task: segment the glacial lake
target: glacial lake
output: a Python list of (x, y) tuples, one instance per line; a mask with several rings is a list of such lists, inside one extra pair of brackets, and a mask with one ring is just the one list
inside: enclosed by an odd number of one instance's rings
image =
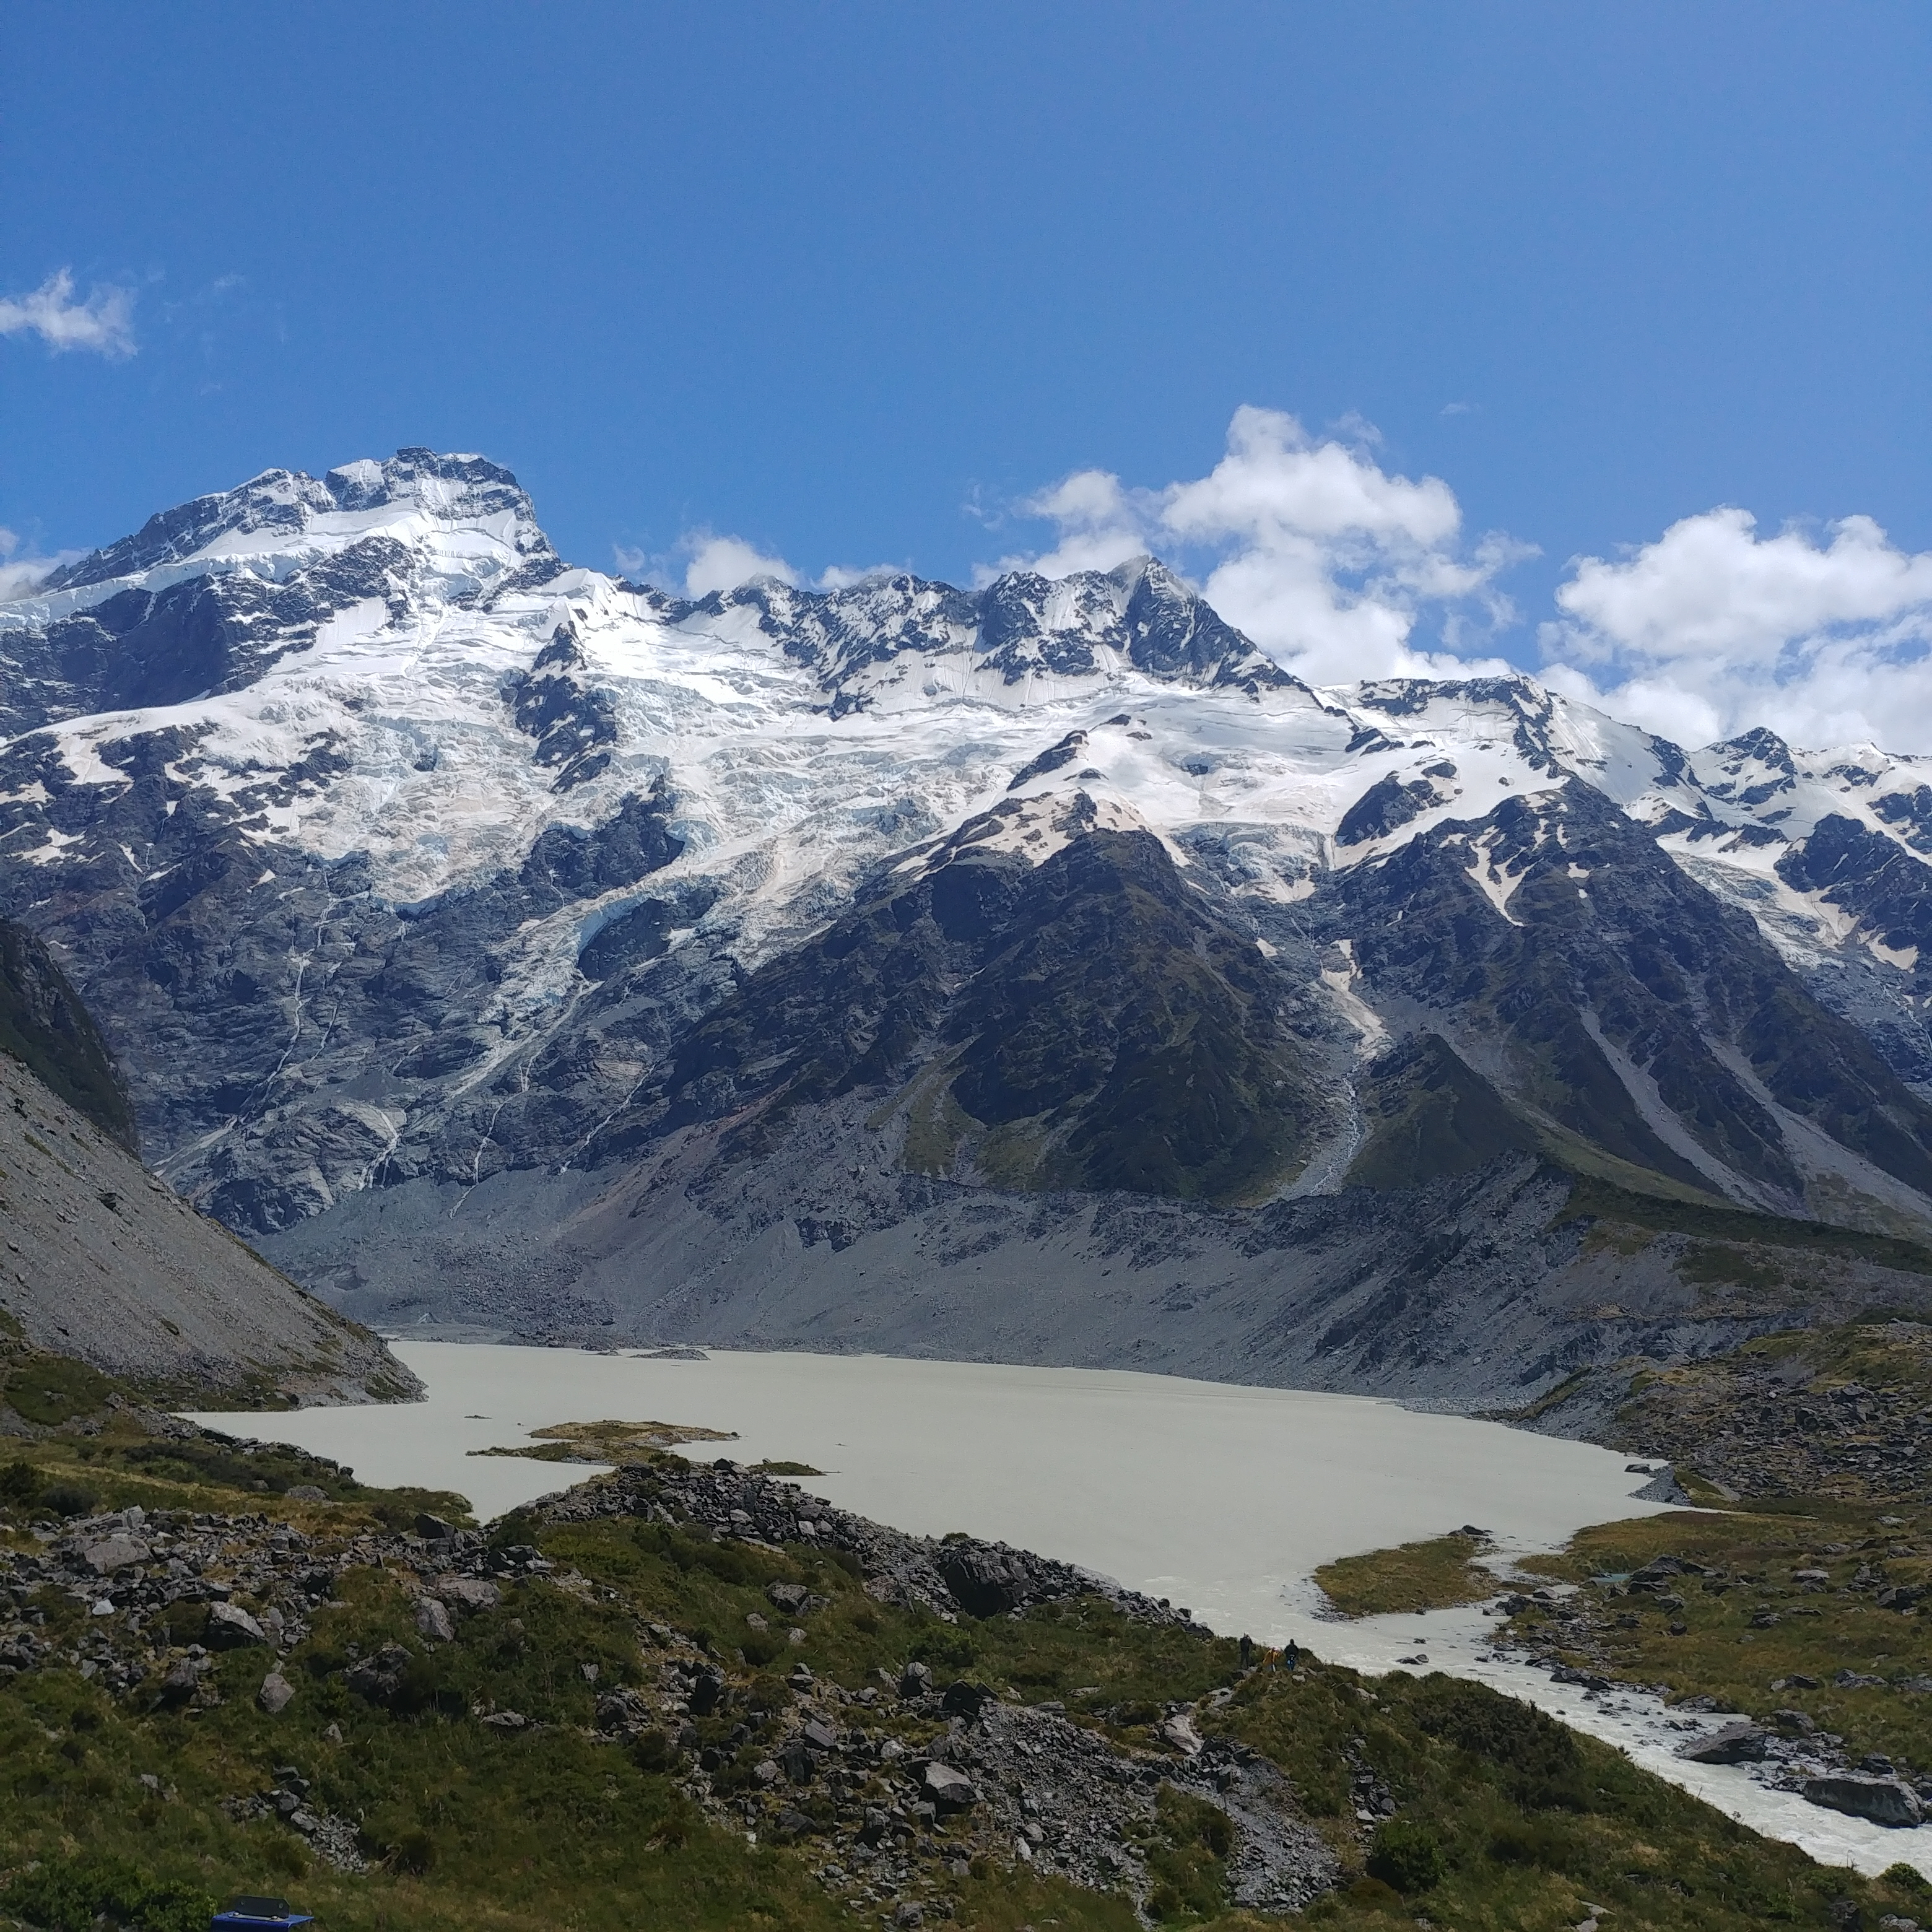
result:
[(1671, 1755), (1682, 1735), (1658, 1700), (1634, 1694), (1594, 1698), (1488, 1652), (1479, 1610), (1339, 1622), (1324, 1616), (1310, 1573), (1330, 1559), (1475, 1525), (1492, 1533), (1501, 1559), (1554, 1549), (1583, 1526), (1658, 1511), (1622, 1454), (1369, 1398), (1224, 1384), (1131, 1372), (1010, 1366), (878, 1357), (705, 1351), (704, 1359), (394, 1339), (392, 1346), (429, 1389), (422, 1403), (192, 1418), (225, 1432), (292, 1443), (350, 1466), (364, 1481), (457, 1490), (488, 1518), (592, 1473), (588, 1467), (472, 1455), (561, 1421), (654, 1420), (734, 1432), (736, 1441), (686, 1444), (688, 1457), (801, 1461), (825, 1472), (800, 1484), (842, 1507), (918, 1534), (962, 1531), (1070, 1560), (1190, 1610), (1215, 1630), (1277, 1646), (1292, 1640), (1330, 1660), (1378, 1672), (1423, 1652), (1433, 1667), (1492, 1683), (1606, 1740), (1761, 1832), (1799, 1844), (1820, 1859), (1874, 1872), (1900, 1858), (1932, 1874), (1932, 1828), (1888, 1832), (1765, 1789), (1741, 1768), (1690, 1766)]

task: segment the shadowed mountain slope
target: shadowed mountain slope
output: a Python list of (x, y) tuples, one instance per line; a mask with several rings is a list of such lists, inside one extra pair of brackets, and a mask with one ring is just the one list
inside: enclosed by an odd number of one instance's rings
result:
[(139, 1153), (139, 1143), (125, 1086), (96, 1026), (43, 941), (28, 928), (0, 920), (0, 1049), (130, 1153)]

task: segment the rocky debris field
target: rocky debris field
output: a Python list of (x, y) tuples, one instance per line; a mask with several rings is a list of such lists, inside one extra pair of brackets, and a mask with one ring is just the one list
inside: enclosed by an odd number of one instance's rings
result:
[[(1102, 1726), (1072, 1720), (1057, 1700), (1030, 1706), (1000, 1699), (988, 1684), (961, 1677), (947, 1684), (917, 1661), (854, 1692), (794, 1666), (786, 1681), (795, 1701), (778, 1728), (754, 1725), (758, 1693), (659, 1626), (650, 1634), (671, 1649), (656, 1697), (613, 1695), (600, 1705), (600, 1722), (634, 1733), (656, 1724), (697, 1756), (691, 1791), (715, 1816), (823, 1846), (820, 1882), (859, 1903), (904, 1905), (933, 1863), (964, 1871), (980, 1858), (1040, 1866), (1094, 1889), (1125, 1889), (1144, 1904), (1154, 1882), (1148, 1852), (1164, 1836), (1163, 1795), (1212, 1808), (1235, 1903), (1262, 1910), (1295, 1910), (1334, 1882), (1336, 1854), (1298, 1810), (1286, 1779), (1251, 1748), (1196, 1732), (1186, 1703), (1166, 1708), (1149, 1751), (1115, 1743)], [(1023, 1616), (1035, 1605), (1096, 1598), (1138, 1622), (1185, 1627), (1189, 1614), (1064, 1563), (996, 1543), (911, 1537), (837, 1509), (786, 1483), (725, 1462), (628, 1470), (566, 1494), (544, 1510), (555, 1522), (634, 1516), (771, 1550), (802, 1543), (844, 1558), (876, 1601), (929, 1610), (942, 1619)], [(784, 1583), (770, 1586), (773, 1625), (794, 1639), (825, 1600)], [(704, 1747), (694, 1720), (742, 1711), (722, 1746)]]
[(422, 1385), (374, 1335), (305, 1292), (148, 1172), (128, 1150), (0, 1051), (0, 1333), (180, 1395), (334, 1403), (416, 1397)]
[(1686, 1737), (1681, 1755), (1704, 1762), (1748, 1765), (1762, 1781), (1824, 1807), (1889, 1826), (1913, 1828), (1932, 1814), (1932, 1643), (1919, 1608), (1932, 1594), (1932, 1554), (1910, 1539), (1910, 1526), (1896, 1516), (1877, 1518), (1868, 1536), (1798, 1519), (1674, 1518), (1704, 1545), (1696, 1556), (1665, 1549), (1622, 1568), (1611, 1541), (1644, 1538), (1646, 1525), (1618, 1525), (1582, 1534), (1564, 1568), (1580, 1578), (1505, 1595), (1496, 1646), (1597, 1696), (1635, 1688), (1673, 1702)]
[(606, 1481), (575, 1489), (547, 1506), (545, 1515), (554, 1521), (584, 1520), (599, 1516), (644, 1516), (700, 1526), (717, 1534), (777, 1546), (797, 1543), (842, 1553), (855, 1561), (869, 1594), (880, 1602), (928, 1607), (944, 1616), (986, 1616), (1022, 1610), (1030, 1605), (1083, 1596), (1099, 1596), (1139, 1621), (1186, 1624), (1190, 1612), (1121, 1588), (1110, 1580), (1058, 1560), (958, 1534), (938, 1540), (910, 1536), (837, 1508), (788, 1483), (724, 1460), (704, 1465), (668, 1461), (653, 1468), (621, 1471)]
[(1812, 1497), (1900, 1504), (1932, 1502), (1932, 1325), (1895, 1319), (1774, 1334), (1712, 1360), (1639, 1372), (1631, 1383), (1630, 1400), (1617, 1412), (1607, 1440), (1670, 1460), (1702, 1476), (1724, 1498)]

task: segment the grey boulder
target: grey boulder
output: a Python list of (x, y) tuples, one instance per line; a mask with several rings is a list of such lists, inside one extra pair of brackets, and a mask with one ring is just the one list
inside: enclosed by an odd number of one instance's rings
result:
[(926, 1764), (921, 1778), (922, 1793), (940, 1815), (968, 1810), (978, 1802), (979, 1792), (970, 1778), (959, 1769), (935, 1760)]
[(1727, 1765), (1762, 1761), (1766, 1755), (1767, 1735), (1762, 1728), (1748, 1721), (1730, 1724), (1682, 1746), (1676, 1755), (1690, 1762), (1718, 1765)]
[(444, 1603), (434, 1597), (421, 1598), (416, 1606), (415, 1620), (416, 1628), (425, 1637), (437, 1642), (452, 1642), (455, 1634), (451, 1613)]
[(218, 1602), (211, 1605), (203, 1642), (211, 1649), (231, 1649), (268, 1643), (267, 1632), (253, 1616), (235, 1604)]
[(1896, 1779), (1844, 1774), (1810, 1778), (1800, 1785), (1800, 1795), (1813, 1804), (1891, 1828), (1912, 1828), (1922, 1823), (1923, 1816), (1918, 1799), (1910, 1789)]

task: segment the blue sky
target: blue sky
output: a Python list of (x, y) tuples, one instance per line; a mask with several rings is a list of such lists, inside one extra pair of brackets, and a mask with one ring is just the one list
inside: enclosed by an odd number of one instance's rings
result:
[[(484, 452), (514, 469), (566, 555), (607, 568), (620, 554), (676, 580), (708, 533), (728, 533), (800, 575), (891, 562), (961, 581), (1005, 558), (1112, 556), (1132, 536), (1172, 552), (1285, 656), (1329, 676), (1410, 668), (1444, 648), (1548, 668), (1684, 736), (1766, 707), (1882, 721), (1916, 680), (1932, 606), (1932, 10), (1922, 4), (1300, 5), (86, 6), (14, 0), (0, 27), (0, 504), (17, 560), (112, 539), (158, 508), (280, 464), (312, 470), (411, 443)], [(1323, 478), (1376, 499), (1383, 522), (1265, 506)], [(1243, 407), (1295, 417), (1247, 417), (1246, 454), (1228, 467), (1229, 427)], [(1088, 478), (1043, 521), (1040, 494), (1071, 475)]]

